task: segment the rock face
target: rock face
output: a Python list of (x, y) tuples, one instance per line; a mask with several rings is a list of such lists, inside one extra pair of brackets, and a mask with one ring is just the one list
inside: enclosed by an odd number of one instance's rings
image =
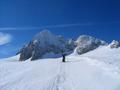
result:
[(114, 48), (119, 48), (120, 46), (120, 42), (113, 40), (110, 44), (109, 46), (111, 46), (109, 47), (113, 49)]
[(81, 54), (83, 54), (87, 52), (95, 49), (101, 45), (106, 45), (106, 42), (103, 41), (87, 35), (82, 35), (76, 40), (76, 44), (77, 46), (75, 52), (76, 50), (76, 53), (80, 55)]
[[(68, 40), (62, 37), (63, 36), (58, 36), (54, 35), (50, 32), (47, 30), (45, 30), (39, 33), (26, 45), (21, 49), (19, 53), (20, 53), (20, 61), (23, 61), (28, 59), (31, 58), (31, 60), (35, 60), (37, 59), (44, 58), (44, 55), (46, 59), (49, 55), (50, 53), (51, 57), (61, 56), (61, 54), (65, 52), (66, 53), (68, 54), (73, 51), (75, 47), (74, 42), (71, 38), (71, 40)], [(51, 54), (52, 52), (52, 56)]]

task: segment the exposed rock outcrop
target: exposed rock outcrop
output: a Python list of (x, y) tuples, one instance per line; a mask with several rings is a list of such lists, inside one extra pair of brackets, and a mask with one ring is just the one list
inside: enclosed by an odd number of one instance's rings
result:
[(77, 46), (75, 52), (76, 50), (76, 53), (80, 55), (81, 54), (83, 54), (87, 52), (95, 49), (101, 45), (106, 45), (106, 42), (99, 39), (97, 39), (93, 37), (86, 35), (81, 35), (76, 41)]
[(120, 46), (120, 42), (118, 41), (113, 40), (110, 44), (109, 43), (110, 48), (119, 48)]

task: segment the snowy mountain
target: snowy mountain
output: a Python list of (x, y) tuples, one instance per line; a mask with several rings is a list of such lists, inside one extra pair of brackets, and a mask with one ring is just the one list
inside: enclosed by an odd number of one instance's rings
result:
[(96, 38), (86, 35), (82, 35), (75, 41), (74, 41), (71, 39), (65, 39), (64, 37), (55, 35), (51, 33), (51, 32), (47, 30), (44, 30), (42, 31), (33, 37), (33, 39), (26, 45), (21, 49), (19, 53), (20, 53), (20, 61), (24, 61), (30, 58), (32, 59), (30, 60), (34, 60), (42, 58), (46, 58), (61, 57), (62, 55), (62, 53), (70, 54), (71, 53), (75, 51), (73, 50), (75, 50), (77, 54), (83, 54), (89, 51), (93, 50), (102, 45), (106, 45), (106, 42)]
[(27, 60), (23, 62), (19, 62), (18, 60), (19, 55), (11, 58), (7, 58), (6, 60), (0, 60), (0, 90), (120, 90), (120, 48), (113, 48), (111, 49), (109, 45), (105, 45), (107, 46), (101, 46), (94, 50), (81, 55), (72, 54), (67, 56), (66, 58), (67, 62), (63, 63), (61, 62), (62, 58), (41, 59), (38, 60), (33, 62)]
[(45, 58), (56, 57), (60, 57), (62, 53), (67, 53), (67, 54), (71, 53), (74, 49), (75, 48), (74, 41), (72, 39), (68, 40), (70, 39), (65, 39), (65, 38), (61, 36), (57, 36), (53, 34), (49, 31), (48, 30), (44, 30), (42, 31), (35, 36), (34, 37), (30, 42), (21, 49), (19, 53), (20, 53), (20, 61), (23, 61), (28, 59), (31, 58), (31, 60), (35, 60), (40, 58), (44, 58), (45, 56)]

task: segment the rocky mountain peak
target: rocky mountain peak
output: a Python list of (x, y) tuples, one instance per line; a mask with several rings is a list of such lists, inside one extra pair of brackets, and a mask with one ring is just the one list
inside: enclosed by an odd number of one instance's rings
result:
[(98, 43), (98, 42), (102, 44), (105, 44), (106, 42), (91, 36), (87, 35), (80, 35), (76, 41), (77, 45), (81, 45), (82, 43), (82, 45), (87, 44)]
[(114, 40), (109, 44), (110, 48), (119, 48), (120, 46), (120, 42), (115, 40)]
[(52, 36), (54, 36), (49, 30), (45, 29), (44, 30), (35, 35), (33, 39), (38, 39), (42, 37), (46, 37), (47, 35), (47, 37)]
[(101, 40), (94, 37), (92, 37), (88, 35), (81, 35), (76, 41), (77, 46), (75, 50), (77, 54), (82, 54), (95, 49), (101, 45), (106, 45), (106, 42)]

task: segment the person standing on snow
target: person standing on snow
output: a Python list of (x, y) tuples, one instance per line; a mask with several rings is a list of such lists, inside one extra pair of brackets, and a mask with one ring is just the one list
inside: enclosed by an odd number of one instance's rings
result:
[(66, 62), (65, 58), (66, 54), (62, 54), (62, 58), (63, 56), (62, 61), (62, 62)]

